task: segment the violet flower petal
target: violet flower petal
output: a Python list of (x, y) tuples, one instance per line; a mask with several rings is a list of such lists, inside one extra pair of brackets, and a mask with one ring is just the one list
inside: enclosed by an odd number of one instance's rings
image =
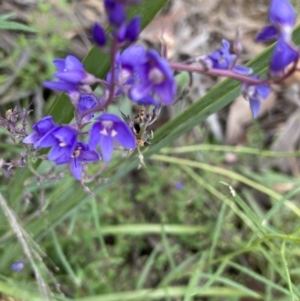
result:
[(280, 38), (276, 44), (271, 58), (270, 67), (271, 72), (276, 74), (282, 72), (288, 65), (297, 60), (298, 60), (298, 52), (290, 47), (284, 40), (283, 38)]
[(139, 45), (135, 45), (127, 48), (123, 51), (120, 57), (120, 62), (122, 66), (122, 68), (126, 68), (131, 70), (132, 71), (133, 71), (135, 66), (138, 66), (145, 62), (146, 58), (146, 51), (144, 47)]
[(233, 71), (239, 74), (244, 75), (251, 75), (249, 74), (253, 73), (253, 69), (251, 68), (240, 65), (237, 65), (233, 67)]
[(254, 118), (256, 118), (258, 115), (261, 105), (260, 101), (259, 100), (254, 98), (250, 98), (249, 101), (251, 110)]
[(57, 144), (57, 140), (52, 134), (52, 132), (56, 129), (54, 128), (55, 129), (51, 130), (46, 134), (38, 141), (34, 144), (34, 147), (37, 148), (46, 148), (51, 147), (56, 144)]
[(152, 84), (149, 82), (144, 82), (132, 87), (130, 90), (129, 95), (130, 98), (135, 101), (138, 101), (148, 96), (151, 91), (152, 87)]
[(119, 122), (121, 123), (116, 123), (114, 127), (117, 132), (117, 134), (115, 137), (116, 141), (120, 144), (126, 148), (130, 149), (134, 149), (136, 146), (135, 138), (132, 132), (128, 126), (125, 122)]
[(282, 26), (294, 26), (296, 17), (294, 8), (293, 7), (291, 3), (287, 0), (272, 0), (270, 5), (269, 12), (269, 18), (272, 24), (278, 24)]
[(69, 83), (78, 84), (86, 77), (86, 73), (84, 71), (78, 70), (73, 70), (75, 71), (70, 71), (60, 72), (53, 74), (53, 76), (61, 80)]
[(84, 71), (84, 66), (80, 61), (79, 59), (72, 55), (68, 55), (65, 59), (65, 71)]
[(114, 148), (114, 145), (113, 138), (110, 136), (101, 135), (100, 142), (101, 153), (104, 161), (107, 162), (109, 162), (112, 156)]
[(71, 172), (75, 179), (80, 180), (82, 176), (82, 165), (78, 159), (76, 158), (74, 158), (71, 160), (70, 167)]
[(155, 92), (160, 100), (162, 104), (168, 105), (172, 104), (173, 101), (176, 94), (176, 87), (175, 82), (171, 81), (166, 81), (161, 84), (156, 86), (155, 88)]
[(89, 147), (91, 150), (95, 150), (100, 141), (101, 136), (100, 133), (100, 132), (102, 128), (101, 124), (96, 122), (97, 123), (94, 123), (90, 131), (89, 146)]
[(264, 41), (268, 41), (274, 39), (276, 39), (278, 35), (278, 31), (274, 25), (269, 25), (265, 27), (258, 33), (258, 34), (255, 39), (256, 42)]
[(90, 163), (98, 161), (102, 158), (100, 156), (96, 151), (88, 150), (81, 150), (79, 155), (78, 158), (81, 161), (85, 163)]
[(61, 82), (57, 82), (45, 81), (43, 84), (44, 87), (54, 90), (63, 91), (67, 91), (76, 90), (78, 87), (79, 86), (73, 83)]
[(258, 94), (264, 99), (266, 99), (268, 96), (271, 90), (269, 86), (262, 84), (258, 85), (257, 85), (256, 89)]
[(34, 144), (42, 137), (37, 133), (33, 133), (29, 135), (22, 140), (23, 143), (28, 144)]

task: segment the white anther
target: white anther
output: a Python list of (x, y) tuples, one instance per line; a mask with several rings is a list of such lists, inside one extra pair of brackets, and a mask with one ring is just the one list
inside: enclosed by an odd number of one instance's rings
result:
[(118, 133), (116, 130), (112, 129), (111, 133), (111, 137), (115, 137)]
[(108, 136), (108, 133), (106, 128), (103, 128), (100, 132), (100, 134), (107, 136)]
[(149, 79), (152, 83), (157, 84), (159, 84), (163, 82), (165, 78), (164, 74), (163, 74), (159, 68), (155, 67), (151, 69), (149, 73)]

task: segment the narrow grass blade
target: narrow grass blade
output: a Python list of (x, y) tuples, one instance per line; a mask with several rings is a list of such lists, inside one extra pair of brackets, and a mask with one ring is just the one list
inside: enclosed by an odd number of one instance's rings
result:
[[(117, 301), (149, 300), (165, 300), (169, 296), (172, 298), (179, 298), (183, 296), (185, 292), (186, 288), (185, 286), (178, 286), (176, 287), (169, 287), (157, 289), (156, 290), (146, 289), (137, 291), (133, 291), (123, 292), (105, 295), (101, 295), (82, 298), (75, 300), (78, 301)], [(224, 287), (212, 287), (202, 292), (200, 287), (196, 289), (192, 292), (194, 296), (207, 297), (228, 297), (228, 298), (232, 297), (238, 298), (251, 296), (243, 291), (236, 289)], [(258, 298), (256, 299), (261, 299), (257, 294)]]
[(159, 253), (161, 250), (161, 245), (159, 244), (157, 244), (153, 251), (152, 251), (145, 264), (142, 270), (136, 286), (136, 290), (138, 290), (142, 289), (147, 278), (148, 277), (152, 267), (155, 263), (156, 258)]
[[(227, 170), (216, 166), (213, 166), (203, 163), (185, 159), (172, 157), (168, 156), (158, 155), (153, 155), (152, 158), (159, 161), (188, 166), (208, 171), (223, 175), (236, 180), (245, 184), (263, 193), (264, 193), (278, 201), (282, 200), (282, 196), (273, 190), (266, 187), (247, 178), (243, 176), (232, 171)], [(296, 215), (300, 216), (300, 209), (294, 204), (288, 200), (285, 200), (284, 204), (293, 211)]]

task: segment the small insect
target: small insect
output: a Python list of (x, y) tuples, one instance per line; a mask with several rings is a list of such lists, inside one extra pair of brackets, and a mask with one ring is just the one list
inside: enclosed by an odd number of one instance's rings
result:
[(145, 114), (146, 116), (145, 111), (146, 113), (145, 108), (142, 108), (139, 112), (139, 113), (134, 116), (134, 119), (139, 123), (144, 123), (145, 121)]
[(148, 133), (147, 131), (147, 127), (149, 124), (150, 118), (149, 114), (146, 114), (146, 112), (145, 108), (142, 108), (134, 117), (134, 121), (133, 125), (135, 133), (136, 139), (136, 146), (139, 147), (143, 146), (147, 146), (152, 143), (149, 141), (153, 138), (153, 132)]
[(141, 108), (137, 114), (133, 117), (132, 121), (129, 116), (121, 112), (123, 118), (130, 127), (132, 130), (135, 136), (136, 140), (136, 145), (138, 148), (143, 146), (144, 147), (149, 146), (147, 145), (151, 144), (150, 140), (153, 139), (153, 131), (147, 131), (147, 127), (151, 124), (153, 123), (156, 118), (156, 114), (154, 114), (157, 111), (154, 111), (153, 115), (147, 114), (145, 108)]

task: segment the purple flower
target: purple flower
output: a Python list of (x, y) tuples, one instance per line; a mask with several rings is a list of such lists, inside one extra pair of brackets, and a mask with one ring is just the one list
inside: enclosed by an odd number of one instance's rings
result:
[(28, 144), (34, 144), (35, 149), (36, 147), (36, 143), (46, 134), (51, 130), (57, 126), (54, 122), (52, 118), (52, 116), (45, 116), (39, 121), (35, 124), (34, 124), (32, 128), (35, 132), (23, 139), (23, 143)]
[[(146, 53), (145, 48), (139, 45), (131, 46), (125, 49), (122, 53), (118, 55), (116, 59), (115, 72), (115, 80), (120, 88), (116, 90), (116, 95), (123, 93), (127, 95), (128, 91), (131, 87), (133, 85), (137, 82), (138, 78), (136, 71), (139, 65), (140, 65), (146, 61)], [(109, 83), (111, 80), (111, 70), (107, 75), (106, 79)]]
[(59, 80), (55, 82), (45, 81), (44, 86), (51, 89), (62, 91), (68, 91), (84, 89), (88, 85), (95, 83), (95, 77), (84, 70), (84, 66), (75, 56), (69, 55), (64, 59), (56, 59), (52, 62), (55, 64), (57, 71), (53, 76)]
[[(95, 96), (88, 94), (82, 93), (80, 96), (77, 106), (78, 113), (82, 115), (85, 111), (94, 107), (97, 105), (97, 101), (95, 97)], [(88, 122), (93, 116), (93, 113), (90, 113), (84, 117), (82, 121), (84, 122)]]
[(136, 146), (135, 138), (131, 130), (127, 124), (119, 117), (113, 114), (107, 113), (103, 114), (97, 118), (98, 121), (94, 123), (91, 129), (90, 133), (89, 146), (91, 150), (95, 150), (98, 144), (100, 144), (101, 151), (104, 161), (109, 162), (111, 158), (113, 152), (114, 146), (114, 139), (120, 144), (126, 148), (130, 149), (134, 149)]
[(94, 40), (96, 44), (100, 46), (104, 46), (106, 43), (106, 35), (104, 30), (100, 24), (99, 23), (95, 23), (92, 29), (92, 35)]
[[(258, 115), (261, 105), (261, 100), (267, 98), (271, 90), (270, 87), (264, 84), (252, 85), (244, 83), (242, 87), (243, 93), (245, 96), (249, 101), (250, 107), (254, 118), (256, 118)], [(259, 77), (255, 75), (251, 77), (255, 78), (259, 78)]]
[[(135, 45), (136, 46), (131, 46), (125, 49), (122, 53), (117, 55), (115, 67), (115, 82), (117, 83), (118, 89), (116, 89), (115, 94), (117, 96), (123, 93), (127, 96), (132, 100), (140, 104), (145, 105), (152, 105), (157, 106), (158, 104), (156, 100), (146, 92), (144, 96), (137, 100), (132, 98), (130, 94), (130, 89), (141, 80), (138, 73), (139, 67), (147, 62), (147, 55), (146, 51), (143, 46)], [(111, 71), (109, 71), (106, 78), (107, 82), (111, 82)]]
[(263, 28), (256, 38), (256, 41), (265, 41), (277, 38), (280, 36), (284, 38), (287, 42), (291, 40), (291, 35), (293, 27), (295, 24), (296, 17), (294, 9), (290, 2), (287, 0), (272, 0), (269, 9), (269, 19), (272, 24), (267, 26)]
[(80, 180), (82, 176), (82, 172), (83, 168), (82, 163), (92, 163), (100, 160), (101, 159), (99, 154), (95, 151), (89, 149), (88, 145), (82, 142), (77, 142), (75, 149), (72, 155), (71, 154), (71, 159), (69, 163), (71, 172), (75, 179)]
[(156, 94), (161, 103), (166, 105), (170, 105), (173, 101), (176, 94), (176, 85), (173, 73), (168, 64), (167, 60), (163, 58), (154, 50), (149, 50), (146, 54), (146, 58), (145, 62), (137, 66), (137, 72), (140, 80), (138, 84), (132, 87), (129, 94), (130, 97), (133, 101), (142, 102), (143, 99), (150, 97), (153, 93)]
[(299, 58), (299, 54), (297, 50), (295, 49), (284, 40), (284, 38), (280, 38), (277, 42), (274, 49), (271, 59), (270, 64), (270, 72), (275, 75), (280, 73), (283, 72), (286, 67), (290, 64), (297, 61)]
[(176, 185), (174, 185), (176, 190), (182, 190), (184, 188), (184, 184), (183, 181), (179, 181), (174, 184)]
[(117, 27), (121, 27), (125, 22), (126, 18), (125, 7), (127, 5), (136, 4), (142, 1), (140, 0), (104, 0), (104, 3), (110, 24)]
[(139, 16), (136, 16), (129, 22), (126, 29), (126, 33), (125, 35), (127, 40), (131, 42), (133, 42), (138, 38), (140, 31), (141, 24), (141, 20)]
[[(230, 44), (227, 40), (223, 39), (222, 42), (223, 47), (220, 48), (215, 51), (210, 55), (207, 56), (202, 59), (205, 64), (206, 64), (208, 68), (223, 69), (230, 69), (236, 58), (236, 55), (230, 53)], [(252, 73), (252, 69), (244, 66), (238, 65), (237, 66), (233, 66), (232, 70), (237, 73), (245, 75), (248, 75)]]
[(51, 147), (48, 157), (49, 161), (54, 161), (57, 165), (64, 164), (69, 162), (74, 151), (76, 146), (77, 140), (77, 130), (71, 126), (65, 125), (67, 126), (59, 126), (55, 128), (50, 131), (39, 140), (36, 144), (36, 148), (46, 148)]
[(11, 264), (10, 269), (15, 272), (19, 272), (23, 269), (25, 265), (25, 261), (24, 260), (20, 260), (20, 261), (15, 262)]
[(223, 39), (222, 42), (223, 47), (222, 47), (218, 49), (206, 58), (210, 59), (210, 60), (212, 64), (211, 68), (222, 69), (229, 69), (230, 66), (233, 61), (235, 60), (236, 56), (236, 55), (230, 53), (230, 44), (227, 40)]
[(110, 24), (118, 27), (122, 25), (125, 21), (126, 19), (125, 8), (123, 4), (119, 1), (110, 0), (106, 0), (104, 1), (106, 12), (107, 12)]
[(117, 39), (119, 43), (122, 43), (126, 41), (127, 39), (129, 42), (133, 42), (137, 39), (140, 32), (140, 18), (141, 17), (137, 16), (133, 18), (128, 24), (124, 23), (121, 25), (116, 34)]

